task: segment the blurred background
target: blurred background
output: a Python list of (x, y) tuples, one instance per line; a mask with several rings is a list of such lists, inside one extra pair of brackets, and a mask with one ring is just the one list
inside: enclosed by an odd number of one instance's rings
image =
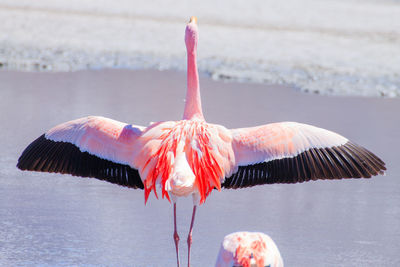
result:
[(0, 62), (2, 68), (47, 71), (63, 71), (104, 68), (163, 69), (184, 70), (186, 62), (183, 35), (185, 24), (192, 15), (197, 16), (200, 29), (199, 58), (200, 71), (216, 79), (233, 80), (292, 85), (304, 91), (327, 94), (398, 97), (400, 93), (400, 0), (297, 0), (275, 1), (271, 0), (193, 1), (165, 0), (147, 1), (125, 0), (43, 0), (39, 1), (21, 0), (0, 0)]

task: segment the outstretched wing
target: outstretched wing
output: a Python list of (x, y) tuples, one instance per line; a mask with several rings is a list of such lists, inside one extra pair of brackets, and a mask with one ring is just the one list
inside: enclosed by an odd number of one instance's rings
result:
[(258, 127), (235, 129), (231, 130), (233, 138), (232, 144), (235, 156), (237, 171), (231, 176), (226, 178), (222, 186), (226, 188), (236, 188), (252, 186), (260, 184), (285, 183), (294, 183), (320, 179), (365, 178), (384, 173), (385, 163), (370, 151), (350, 141), (344, 137), (330, 131), (309, 125), (292, 122), (283, 122), (264, 125)]
[(136, 140), (141, 134), (144, 127), (131, 125), (102, 117), (90, 116), (61, 124), (51, 129), (30, 144), (23, 152), (18, 161), (17, 167), (23, 170), (63, 173), (71, 174), (75, 176), (92, 177), (118, 184), (135, 188), (143, 188), (143, 184), (137, 171), (132, 164), (134, 151), (134, 145)]

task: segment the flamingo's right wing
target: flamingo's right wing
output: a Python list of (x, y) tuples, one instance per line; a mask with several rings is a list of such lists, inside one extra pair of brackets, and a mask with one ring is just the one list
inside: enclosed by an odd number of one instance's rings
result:
[(135, 188), (143, 188), (143, 184), (141, 180), (138, 172), (132, 163), (135, 155), (135, 143), (137, 139), (142, 133), (144, 127), (132, 125), (102, 117), (91, 116), (67, 122), (54, 127), (34, 141), (24, 150), (18, 161), (17, 167), (22, 170), (26, 170), (46, 172), (65, 173), (83, 177), (92, 177), (118, 184)]
[(253, 186), (259, 184), (286, 183), (295, 183), (318, 179), (367, 178), (379, 174), (383, 174), (386, 169), (384, 162), (371, 152), (364, 148), (351, 142), (343, 136), (327, 130), (309, 125), (292, 122), (282, 122), (269, 124), (256, 127), (236, 129), (231, 130), (233, 140), (232, 144), (235, 155), (235, 166), (236, 172), (226, 178), (222, 186), (226, 188), (235, 188)]

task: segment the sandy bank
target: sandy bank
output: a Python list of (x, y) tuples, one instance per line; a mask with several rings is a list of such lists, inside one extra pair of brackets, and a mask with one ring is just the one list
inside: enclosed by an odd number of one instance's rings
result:
[(400, 11), (400, 3), (393, 1), (350, 1), (340, 0), (324, 2), (317, 0), (290, 0), (282, 2), (259, 0), (249, 2), (213, 1), (174, 1), (173, 8), (169, 8), (171, 3), (159, 0), (150, 2), (117, 0), (111, 2), (90, 0), (80, 1), (50, 1), (3, 0), (0, 4), (0, 33), (0, 68), (13, 70), (62, 71), (109, 68), (184, 70), (186, 62), (183, 35), (185, 24), (191, 15), (198, 15), (200, 28), (199, 57), (199, 70), (218, 80), (231, 80), (273, 84), (290, 84), (305, 91), (328, 95), (349, 95), (383, 97), (398, 97), (400, 93), (400, 22), (397, 18)]

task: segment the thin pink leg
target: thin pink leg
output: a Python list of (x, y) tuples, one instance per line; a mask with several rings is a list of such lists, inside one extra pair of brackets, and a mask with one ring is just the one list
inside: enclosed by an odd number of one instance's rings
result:
[(173, 236), (175, 244), (176, 250), (177, 266), (178, 267), (180, 266), (179, 259), (179, 251), (178, 244), (180, 239), (178, 234), (177, 232), (176, 215), (176, 203), (174, 203), (174, 234)]
[(189, 232), (187, 240), (188, 248), (188, 267), (190, 267), (190, 254), (192, 242), (192, 231), (194, 223), (195, 216), (196, 210), (197, 205), (194, 205), (192, 215), (191, 223)]

